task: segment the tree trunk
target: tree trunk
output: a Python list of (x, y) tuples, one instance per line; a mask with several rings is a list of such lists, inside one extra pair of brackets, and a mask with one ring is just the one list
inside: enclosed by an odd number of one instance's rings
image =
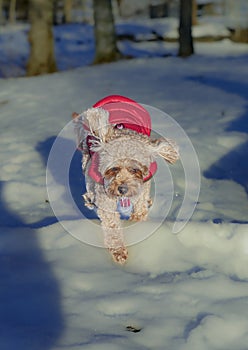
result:
[(3, 0), (0, 0), (0, 25), (3, 25), (5, 22), (5, 20), (3, 12)]
[(64, 15), (65, 23), (71, 23), (72, 19), (71, 13), (72, 11), (72, 0), (64, 0)]
[(10, 23), (14, 23), (16, 19), (16, 0), (10, 0), (9, 15), (9, 21)]
[(197, 0), (193, 0), (192, 3), (192, 25), (196, 25), (198, 24), (197, 15)]
[(121, 7), (122, 3), (122, 0), (117, 0), (117, 4), (118, 8), (119, 16), (122, 17), (122, 5)]
[(31, 50), (27, 67), (27, 75), (31, 76), (55, 72), (57, 70), (56, 65), (54, 51), (54, 44), (52, 28), (52, 13), (53, 5), (51, 0), (30, 0), (29, 14), (30, 18), (31, 25), (29, 33), (29, 41), (31, 46)]
[(192, 0), (180, 0), (180, 14), (179, 35), (179, 50), (178, 55), (182, 57), (187, 57), (193, 54), (194, 52), (193, 44), (192, 31)]
[(96, 51), (95, 56), (94, 63), (101, 63), (114, 61), (120, 59), (121, 55), (117, 47), (117, 41), (115, 31), (114, 18), (113, 16), (111, 0), (94, 0), (94, 20), (95, 24), (94, 28), (95, 40), (95, 45)]
[(239, 28), (239, 27), (234, 30), (234, 31), (231, 35), (231, 40), (234, 40), (232, 41), (237, 42), (248, 43), (248, 28)]

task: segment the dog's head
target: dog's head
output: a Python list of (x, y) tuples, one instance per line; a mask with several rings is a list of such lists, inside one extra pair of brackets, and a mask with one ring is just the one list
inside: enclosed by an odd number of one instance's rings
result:
[(105, 192), (111, 197), (132, 197), (138, 194), (141, 190), (143, 185), (144, 179), (148, 172), (148, 168), (137, 160), (125, 158), (115, 161), (112, 166), (107, 169), (106, 170), (103, 175)]
[(162, 138), (153, 140), (148, 137), (129, 130), (117, 130), (107, 142), (103, 142), (95, 143), (92, 149), (94, 152), (98, 153), (99, 161), (98, 169), (102, 176), (105, 191), (109, 197), (119, 197), (123, 196), (128, 197), (132, 197), (138, 195), (142, 190), (145, 181), (150, 178), (149, 176), (151, 165), (156, 157), (160, 156), (170, 163), (174, 163), (179, 158), (177, 147), (172, 141)]

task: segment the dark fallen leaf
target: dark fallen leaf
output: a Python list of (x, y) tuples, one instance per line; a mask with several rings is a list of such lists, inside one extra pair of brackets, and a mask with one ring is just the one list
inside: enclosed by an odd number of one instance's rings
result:
[(126, 326), (126, 330), (134, 333), (137, 333), (141, 331), (141, 328), (139, 328), (132, 326)]

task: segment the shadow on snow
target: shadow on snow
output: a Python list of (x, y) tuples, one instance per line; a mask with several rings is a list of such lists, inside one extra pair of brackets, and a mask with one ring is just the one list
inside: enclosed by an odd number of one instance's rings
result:
[[(64, 138), (60, 138), (59, 141), (63, 146), (63, 150), (71, 149), (71, 147), (75, 147), (75, 153), (74, 153), (70, 163), (69, 176), (69, 190), (76, 205), (84, 217), (88, 219), (96, 219), (97, 217), (95, 211), (89, 210), (84, 204), (82, 197), (86, 190), (85, 185), (85, 179), (82, 173), (81, 160), (81, 152), (76, 149), (74, 142)], [(54, 136), (49, 138), (45, 141), (41, 142), (37, 145), (36, 149), (41, 155), (46, 167), (48, 162), (49, 153), (52, 148), (54, 141), (59, 138)], [(55, 181), (59, 185), (64, 185), (61, 175), (64, 171), (63, 166), (63, 157), (66, 157), (66, 151), (64, 154), (58, 155), (57, 159), (55, 159), (56, 164), (53, 164), (53, 166), (50, 170)], [(64, 220), (72, 220), (75, 218), (68, 215), (62, 218)], [(66, 200), (66, 198), (63, 199)]]
[[(24, 228), (25, 225), (19, 217), (8, 209), (1, 199), (1, 213), (2, 217), (13, 223), (19, 229), (7, 228), (1, 228), (0, 278), (1, 282), (0, 287), (0, 348), (6, 350), (11, 350), (15, 349), (24, 350), (46, 350), (51, 349), (58, 339), (63, 331), (64, 327), (63, 317), (61, 307), (61, 296), (58, 282), (53, 272), (50, 264), (44, 258), (37, 239), (37, 235), (34, 229)], [(0, 181), (0, 195), (2, 198), (2, 190), (4, 183)]]
[[(247, 160), (248, 148), (248, 142), (245, 142), (232, 150), (209, 167), (203, 174), (207, 179), (226, 180), (231, 180), (243, 186), (243, 187), (248, 195), (248, 164)], [(218, 77), (211, 76), (202, 78), (191, 77), (188, 79), (192, 80), (196, 80), (201, 83), (210, 86), (220, 89), (231, 94), (237, 95), (246, 100), (248, 99), (248, 84), (242, 82), (226, 80)], [(246, 105), (246, 109), (240, 117), (230, 122), (225, 129), (227, 131), (236, 131), (246, 133), (248, 133), (248, 105)]]

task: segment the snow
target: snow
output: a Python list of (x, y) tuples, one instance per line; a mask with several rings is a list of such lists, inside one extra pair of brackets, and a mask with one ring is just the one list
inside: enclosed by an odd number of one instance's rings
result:
[[(142, 17), (128, 19), (124, 20), (116, 17), (116, 30), (120, 39), (118, 44), (121, 51), (125, 54), (135, 58), (175, 56), (178, 50), (176, 42), (178, 38), (178, 19), (173, 17), (167, 18), (150, 19)], [(93, 28), (91, 24), (73, 23), (75, 24), (59, 25), (55, 26), (53, 30), (55, 45), (55, 51), (57, 66), (59, 71), (75, 68), (91, 64), (94, 58), (94, 39)], [(0, 77), (4, 78), (25, 76), (25, 71), (29, 53), (28, 34), (29, 28), (29, 24), (12, 25), (0, 26), (0, 44), (1, 48), (0, 65)], [(223, 51), (223, 55), (230, 54), (234, 54), (247, 53), (247, 45), (238, 43), (233, 51), (229, 41), (230, 32), (227, 30), (226, 17), (217, 16), (215, 17), (203, 17), (199, 19), (198, 25), (193, 27), (192, 33), (195, 39), (226, 39), (227, 44), (223, 41), (216, 43), (218, 55)], [(220, 42), (223, 45), (221, 50)], [(204, 44), (204, 48), (209, 47)], [(196, 46), (201, 45), (199, 42)]]
[[(248, 337), (247, 328), (248, 278), (247, 167), (247, 45), (235, 44), (227, 40), (216, 43), (196, 43), (196, 55), (184, 60), (175, 56), (161, 57), (161, 43), (129, 43), (140, 54), (141, 48), (152, 55), (138, 55), (139, 58), (98, 66), (85, 66), (86, 57), (82, 67), (42, 77), (1, 79), (0, 92), (1, 127), (0, 148), (1, 175), (0, 308), (0, 348), (4, 350), (120, 349), (217, 350), (243, 350), (247, 348)], [(170, 167), (159, 161), (159, 170), (154, 179), (156, 202), (148, 222), (127, 227), (130, 257), (124, 268), (113, 264), (107, 252), (101, 248), (101, 231), (95, 215), (85, 210), (81, 198), (84, 188), (84, 181), (80, 171), (80, 154), (75, 149), (74, 135), (70, 132), (70, 116), (72, 112), (85, 110), (101, 98), (110, 94), (121, 94), (168, 113), (186, 134), (194, 147), (199, 160), (201, 175), (200, 193), (194, 213), (187, 225), (177, 234), (171, 233), (186, 191), (185, 175), (194, 164), (183, 148), (189, 145), (187, 138), (178, 138), (178, 129), (164, 114), (152, 113), (154, 131), (172, 138), (176, 137), (183, 155), (183, 160)], [(49, 204), (46, 183), (46, 166), (50, 151), (57, 137), (65, 127), (69, 130), (63, 137), (59, 154), (48, 170)], [(63, 50), (61, 43), (61, 71), (66, 68), (67, 63), (74, 67), (74, 50)], [(76, 34), (67, 28), (63, 35), (68, 38), (68, 47), (73, 48)], [(58, 223), (51, 208), (57, 200), (60, 208)], [(176, 52), (176, 43), (165, 43), (166, 50)], [(68, 180), (74, 205), (68, 203)], [(163, 208), (171, 204), (165, 222)], [(20, 58), (17, 54), (15, 67), (19, 67)], [(25, 48), (22, 41), (17, 53)], [(167, 204), (172, 188), (174, 195)]]

